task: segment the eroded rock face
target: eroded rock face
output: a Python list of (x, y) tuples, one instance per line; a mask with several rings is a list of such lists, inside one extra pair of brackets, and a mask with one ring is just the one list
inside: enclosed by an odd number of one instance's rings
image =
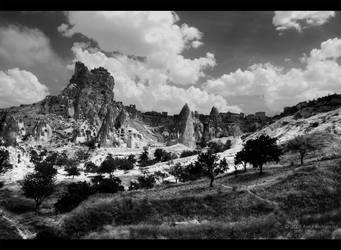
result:
[(189, 147), (194, 148), (196, 147), (195, 131), (194, 126), (194, 121), (192, 113), (189, 108), (189, 107), (186, 103), (179, 114), (179, 142)]
[(102, 67), (90, 70), (81, 62), (76, 62), (75, 67), (75, 72), (66, 88), (58, 96), (48, 96), (43, 100), (34, 104), (10, 108), (0, 112), (0, 135), (7, 145), (14, 145), (24, 137), (32, 139), (40, 143), (49, 142), (53, 137), (64, 141), (63, 143), (71, 142), (78, 143), (85, 143), (91, 141), (104, 145), (113, 146), (122, 132), (121, 127), (126, 126), (126, 122), (129, 118), (123, 107), (114, 101), (114, 79), (107, 70)]

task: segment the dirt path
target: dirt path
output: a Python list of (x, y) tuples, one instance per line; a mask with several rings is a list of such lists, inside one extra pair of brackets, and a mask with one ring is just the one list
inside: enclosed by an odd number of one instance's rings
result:
[(21, 224), (14, 218), (2, 209), (0, 207), (0, 216), (4, 219), (10, 224), (15, 227), (18, 233), (22, 239), (32, 239), (35, 237), (35, 233), (32, 233), (28, 228)]

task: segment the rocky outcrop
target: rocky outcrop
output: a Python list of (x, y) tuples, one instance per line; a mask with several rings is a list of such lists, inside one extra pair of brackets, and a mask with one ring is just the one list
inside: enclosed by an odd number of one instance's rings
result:
[(189, 108), (190, 107), (186, 104), (185, 104), (181, 111), (179, 115), (179, 142), (189, 147), (194, 148), (196, 147), (196, 143), (194, 126), (194, 122), (192, 113)]

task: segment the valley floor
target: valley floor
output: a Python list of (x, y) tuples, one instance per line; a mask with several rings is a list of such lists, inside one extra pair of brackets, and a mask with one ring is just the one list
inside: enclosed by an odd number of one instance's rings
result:
[(10, 190), (2, 190), (0, 198), (0, 205), (12, 222), (7, 221), (0, 229), (0, 236), (6, 238), (6, 232), (13, 237), (21, 237), (17, 229), (29, 231), (29, 237), (33, 237), (35, 232), (49, 229), (50, 235), (56, 235), (74, 238), (109, 239), (121, 238), (128, 239), (144, 238), (153, 239), (167, 239), (190, 238), (202, 239), (221, 238), (225, 239), (238, 238), (335, 238), (335, 230), (341, 227), (341, 170), (340, 166), (341, 156), (335, 156), (328, 158), (311, 158), (302, 166), (291, 166), (283, 162), (278, 165), (266, 165), (264, 174), (260, 177), (257, 169), (249, 169), (245, 172), (239, 171), (236, 177), (233, 172), (218, 177), (215, 181), (213, 189), (209, 187), (209, 181), (205, 179), (185, 183), (163, 184), (148, 190), (129, 191), (113, 194), (98, 194), (91, 196), (71, 212), (62, 215), (54, 214), (52, 207), (58, 195), (53, 196), (43, 205), (41, 214), (37, 215), (32, 209), (33, 204), (18, 193)]

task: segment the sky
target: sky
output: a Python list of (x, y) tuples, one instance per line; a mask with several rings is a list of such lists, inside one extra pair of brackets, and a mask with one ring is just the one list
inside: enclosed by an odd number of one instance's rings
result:
[(201, 113), (208, 113), (214, 105), (221, 112), (243, 112), (247, 114), (265, 110), (270, 116), (281, 112), (285, 106), (290, 106), (302, 101), (341, 92), (341, 13), (336, 11), (126, 11), (24, 11), (20, 12), (0, 11), (0, 108), (36, 102), (48, 95), (56, 95), (67, 85), (73, 73), (75, 61), (81, 61), (90, 69), (102, 66), (112, 74), (115, 80), (115, 99), (122, 102), (126, 105), (135, 104), (140, 111), (166, 111), (172, 114), (179, 113), (185, 103)]

